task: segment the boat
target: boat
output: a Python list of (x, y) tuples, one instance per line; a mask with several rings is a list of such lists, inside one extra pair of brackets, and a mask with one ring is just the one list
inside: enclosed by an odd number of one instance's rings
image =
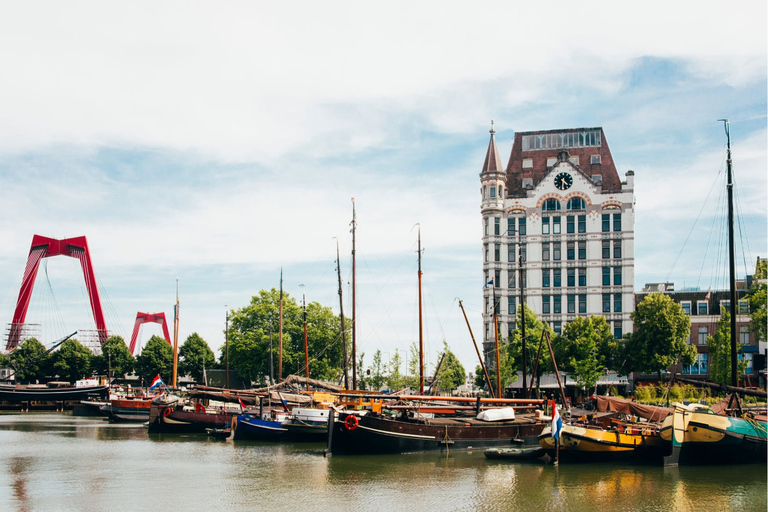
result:
[(74, 386), (67, 383), (0, 385), (0, 401), (17, 402), (58, 402), (72, 400), (82, 401), (95, 396), (106, 398), (109, 392), (109, 385), (105, 379), (85, 379), (76, 382)]
[(101, 413), (109, 417), (110, 421), (141, 422), (147, 422), (149, 419), (152, 397), (126, 396), (112, 398), (109, 403), (102, 406), (99, 409)]
[[(692, 464), (765, 463), (768, 444), (768, 427), (765, 420), (760, 421), (757, 417), (746, 414), (742, 411), (738, 392), (736, 322), (735, 307), (730, 314), (731, 396), (728, 400), (728, 406), (720, 408), (729, 414), (720, 414), (703, 404), (674, 403), (674, 413), (665, 419), (662, 425), (661, 436), (671, 447), (671, 454), (665, 458), (665, 465)], [(730, 304), (737, 305), (736, 294), (733, 191), (733, 180), (729, 123), (727, 119), (723, 119), (727, 140), (728, 241)], [(765, 397), (763, 390), (759, 395)]]
[(212, 438), (218, 440), (224, 440), (229, 439), (232, 435), (232, 429), (228, 426), (224, 425), (226, 426), (222, 428), (207, 428), (206, 431), (207, 435)]
[(205, 433), (208, 428), (229, 428), (238, 411), (229, 410), (223, 407), (205, 407), (200, 402), (192, 401), (185, 402), (178, 397), (162, 395), (151, 400), (148, 427), (148, 432), (153, 433)]
[(238, 440), (248, 439), (252, 440), (271, 441), (278, 441), (282, 439), (287, 431), (282, 424), (286, 417), (284, 413), (272, 416), (268, 413), (260, 415), (256, 413), (244, 412), (233, 418), (232, 423), (233, 439)]
[(546, 454), (545, 449), (540, 446), (520, 446), (522, 447), (504, 448), (494, 448), (485, 450), (484, 453), (485, 457), (489, 459), (496, 459), (520, 461), (529, 461), (543, 458)]

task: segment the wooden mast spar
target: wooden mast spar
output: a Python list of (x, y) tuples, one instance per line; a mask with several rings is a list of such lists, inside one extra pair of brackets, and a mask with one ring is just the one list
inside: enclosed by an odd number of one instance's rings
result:
[(422, 251), (421, 247), (420, 228), (420, 224), (418, 229), (418, 297), (419, 319), (419, 394), (424, 396), (424, 365), (423, 356), (424, 352), (423, 341), (422, 292), (422, 281), (421, 258)]
[(178, 279), (177, 277), (176, 288), (176, 303), (174, 307), (174, 334), (173, 357), (172, 388), (177, 388), (178, 358), (178, 345), (179, 323), (179, 312), (180, 306), (178, 288)]
[(356, 369), (356, 284), (356, 247), (355, 243), (356, 229), (356, 219), (354, 198), (352, 198), (353, 216), (351, 224), (352, 242), (352, 317), (352, 359), (353, 363), (352, 367), (353, 385), (353, 390), (357, 390)]

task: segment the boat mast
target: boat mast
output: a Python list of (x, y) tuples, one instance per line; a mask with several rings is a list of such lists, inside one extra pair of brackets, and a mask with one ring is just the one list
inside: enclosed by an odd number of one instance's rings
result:
[(176, 288), (176, 303), (174, 307), (174, 334), (173, 357), (172, 387), (176, 389), (177, 385), (178, 359), (178, 342), (179, 320), (179, 312), (180, 306), (178, 288), (178, 279), (177, 277)]
[[(356, 278), (356, 243), (355, 239), (356, 231), (356, 219), (354, 198), (352, 198), (353, 214), (353, 218), (351, 223), (352, 243), (352, 327), (352, 358), (353, 362), (356, 361)], [(353, 384), (352, 390), (357, 390), (356, 371), (356, 364), (353, 364), (352, 368)]]
[[(307, 391), (309, 391), (309, 365), (308, 348), (307, 327), (306, 304), (305, 297), (304, 293), (302, 298), (303, 306), (303, 328), (305, 351), (305, 363), (307, 383), (306, 384)], [(305, 285), (301, 285), (302, 287)]]
[[(344, 378), (344, 383), (345, 389), (349, 389), (348, 364), (348, 358), (346, 342), (346, 335), (345, 322), (343, 310), (343, 306), (342, 283), (340, 273), (340, 263), (339, 244), (337, 238), (337, 265), (338, 289), (340, 308), (341, 338), (342, 336), (343, 354)], [(356, 362), (353, 360), (353, 367)]]
[(278, 356), (278, 380), (282, 381), (282, 367), (283, 345), (283, 276), (282, 267), (281, 269), (280, 280), (279, 314), (279, 328), (278, 347), (279, 351)]
[[(225, 367), (226, 373), (225, 382), (225, 386), (228, 390), (230, 386), (229, 383), (229, 357), (228, 334), (228, 318), (229, 320), (228, 312), (227, 308), (225, 319)], [(225, 304), (225, 308), (227, 307)]]
[(490, 380), (488, 372), (483, 360), (474, 336), (469, 322), (461, 300), (459, 300), (459, 305), (462, 311), (466, 323), (478, 357), (480, 364), (485, 376), (485, 381), (488, 383), (492, 398), (496, 398), (493, 389), (493, 388), (490, 384)]
[(728, 239), (729, 261), (730, 311), (730, 334), (731, 356), (731, 386), (738, 387), (737, 360), (736, 325), (736, 317), (738, 313), (738, 304), (736, 299), (734, 225), (733, 190), (732, 162), (731, 155), (730, 136), (729, 123), (728, 119), (720, 119), (724, 124), (725, 131), (727, 138), (727, 188), (728, 210)]
[(492, 304), (493, 312), (494, 332), (495, 342), (496, 370), (496, 395), (500, 397), (502, 396), (501, 387), (501, 380), (500, 376), (501, 372), (500, 360), (499, 339), (498, 319), (497, 312), (496, 285), (494, 277), (493, 290), (493, 294), (492, 296), (493, 300)]
[(424, 395), (424, 367), (423, 356), (424, 352), (423, 341), (423, 328), (422, 305), (422, 285), (421, 254), (422, 254), (420, 234), (420, 225), (416, 224), (419, 226), (418, 231), (418, 297), (419, 319), (419, 394)]
[[(527, 364), (526, 357), (526, 334), (525, 329), (526, 325), (525, 318), (525, 294), (524, 290), (525, 282), (523, 267), (524, 259), (522, 248), (522, 243), (520, 243), (518, 249), (519, 272), (520, 296), (521, 319), (520, 320), (521, 324), (522, 356), (522, 388), (526, 394), (527, 393), (526, 389), (527, 377), (526, 368)], [(530, 398), (527, 396), (523, 396), (523, 398)]]

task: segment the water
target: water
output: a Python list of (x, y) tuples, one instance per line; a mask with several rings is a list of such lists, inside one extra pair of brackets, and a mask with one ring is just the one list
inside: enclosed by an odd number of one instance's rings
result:
[(127, 511), (150, 510), (183, 511), (351, 511), (384, 510), (400, 511), (463, 510), (532, 511), (536, 510), (687, 511), (765, 511), (768, 503), (765, 465), (663, 468), (602, 464), (563, 464), (558, 467), (537, 462), (517, 463), (486, 460), (481, 451), (381, 456), (322, 456), (322, 444), (275, 444), (212, 440), (200, 435), (150, 434), (139, 424), (112, 424), (97, 418), (72, 417), (69, 413), (0, 414), (0, 511)]

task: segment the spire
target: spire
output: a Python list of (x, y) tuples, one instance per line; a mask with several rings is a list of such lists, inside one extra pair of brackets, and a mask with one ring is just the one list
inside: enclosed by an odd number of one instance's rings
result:
[(503, 169), (496, 145), (494, 123), (491, 119), (490, 140), (484, 164), (481, 173), (490, 172), (503, 172)]

